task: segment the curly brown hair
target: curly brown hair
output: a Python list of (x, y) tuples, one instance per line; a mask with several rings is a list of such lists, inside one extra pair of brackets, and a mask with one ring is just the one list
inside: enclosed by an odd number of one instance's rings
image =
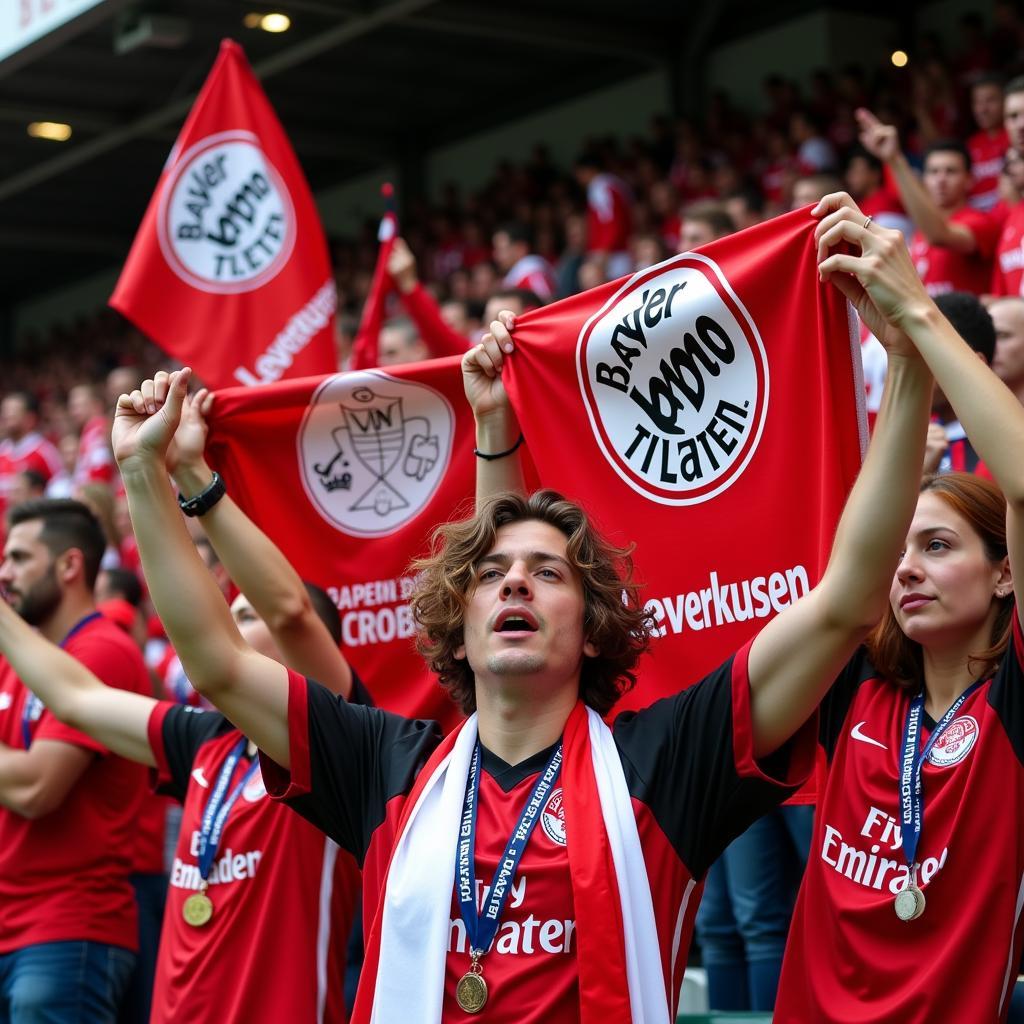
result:
[[(1006, 500), (999, 488), (992, 482), (972, 474), (958, 472), (923, 478), (919, 493), (934, 493), (968, 522), (981, 539), (985, 554), (990, 562), (997, 565), (1007, 554), (1006, 525)], [(871, 664), (883, 675), (903, 687), (916, 692), (924, 683), (922, 647), (903, 633), (890, 605), (879, 623), (865, 641)], [(995, 671), (1010, 641), (1015, 602), (1012, 591), (1005, 598), (994, 598), (998, 606), (988, 648), (970, 655), (970, 664), (976, 677), (984, 677)]]
[(583, 509), (552, 490), (541, 490), (527, 497), (513, 493), (500, 494), (483, 503), (472, 517), (438, 526), (432, 534), (430, 555), (413, 563), (413, 570), (419, 574), (411, 604), (418, 627), (417, 648), (456, 704), (467, 714), (476, 709), (475, 676), (466, 659), (454, 657), (463, 640), (464, 616), (479, 560), (492, 549), (499, 527), (529, 519), (550, 524), (567, 538), (567, 558), (582, 582), (584, 601), (583, 633), (599, 652), (598, 657), (584, 657), (580, 680), (580, 698), (601, 715), (606, 714), (623, 694), (635, 685), (635, 666), (650, 644), (652, 617), (640, 602), (638, 585), (633, 581), (632, 547), (618, 548), (603, 539), (590, 522)]

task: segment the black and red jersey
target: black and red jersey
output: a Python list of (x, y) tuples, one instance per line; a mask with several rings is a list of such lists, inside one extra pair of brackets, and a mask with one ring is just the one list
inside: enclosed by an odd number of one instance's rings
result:
[[(852, 660), (821, 706), (821, 737), (828, 766), (809, 859), (790, 934), (774, 1018), (776, 1024), (925, 1024), (939, 1019), (974, 1024), (1005, 1020), (1021, 952), (1021, 914), (1024, 896), (1024, 642), (1016, 619), (1013, 640), (995, 675), (969, 696), (922, 766), (924, 821), (917, 853), (918, 879), (927, 901), (923, 915), (908, 923), (896, 918), (894, 894), (905, 885), (908, 870), (902, 846), (898, 767), (910, 692), (878, 676), (863, 651)], [(935, 722), (926, 718), (922, 746)]]
[[(753, 820), (788, 796), (812, 769), (815, 750), (813, 722), (772, 757), (756, 763), (752, 751), (746, 648), (701, 682), (642, 711), (621, 714), (612, 728), (633, 806), (652, 889), (668, 1002), (674, 1013), (703, 876), (723, 848)], [(292, 673), (289, 698), (290, 774), (264, 757), (264, 775), (269, 792), (284, 799), (356, 857), (364, 868), (364, 904), (376, 906), (402, 808), (419, 770), (441, 737), (434, 723), (404, 719), (380, 710), (349, 706), (321, 687)], [(485, 971), (491, 992), (487, 1021), (525, 1024), (578, 1019), (578, 981), (573, 900), (559, 785), (549, 798), (519, 865)], [(474, 869), (481, 898), (550, 749), (513, 766), (484, 751)], [(453, 999), (454, 985), (470, 964), (464, 925), (452, 900), (442, 1020), (464, 1021)]]

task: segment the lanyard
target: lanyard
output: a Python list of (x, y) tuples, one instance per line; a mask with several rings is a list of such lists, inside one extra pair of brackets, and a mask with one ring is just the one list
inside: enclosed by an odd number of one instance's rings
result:
[(957, 698), (934, 728), (923, 750), (919, 754), (920, 740), (920, 722), (924, 705), (924, 691), (917, 695), (911, 702), (906, 715), (902, 749), (900, 781), (901, 831), (903, 850), (912, 873), (917, 849), (923, 826), (924, 802), (922, 779), (923, 765), (935, 744), (950, 724), (963, 703), (982, 685), (983, 679), (972, 684)]
[(219, 844), (225, 822), (232, 807), (259, 765), (258, 757), (254, 757), (248, 769), (229, 796), (225, 799), (228, 786), (248, 741), (243, 736), (229, 754), (223, 765), (202, 816), (198, 846), (198, 867), (204, 884), (209, 875)]
[(519, 821), (507, 843), (504, 855), (499, 861), (481, 916), (477, 912), (474, 860), (477, 811), (479, 798), (480, 746), (479, 741), (475, 748), (468, 776), (457, 850), (457, 893), (471, 951), (477, 958), (489, 949), (498, 928), (499, 920), (509, 893), (514, 874), (549, 792), (559, 776), (562, 762), (562, 743), (558, 745), (546, 767), (540, 774), (531, 795), (520, 814)]
[[(44, 706), (39, 697), (30, 693), (26, 698), (23, 708), (21, 725), (24, 749), (30, 749), (32, 738), (30, 724), (39, 718)], [(102, 615), (99, 611), (93, 611), (82, 618), (69, 630), (59, 644), (61, 649), (65, 649), (71, 638), (79, 632), (88, 624)]]

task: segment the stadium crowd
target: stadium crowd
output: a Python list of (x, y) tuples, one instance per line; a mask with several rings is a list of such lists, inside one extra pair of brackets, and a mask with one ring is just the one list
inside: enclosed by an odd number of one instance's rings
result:
[[(542, 144), (524, 162), (501, 162), (484, 188), (471, 194), (446, 184), (435, 201), (409, 196), (388, 268), (394, 287), (376, 353), (379, 366), (414, 361), (479, 344), (500, 310), (521, 314), (845, 189), (876, 226), (902, 230), (916, 270), (947, 319), (1024, 405), (1024, 83), (1024, 25), (1015, 4), (1003, 2), (991, 27), (972, 14), (961, 22), (960, 49), (948, 53), (936, 36), (919, 39), (906, 69), (819, 71), (805, 90), (778, 74), (765, 81), (766, 114), (752, 115), (718, 92), (701, 119), (654, 118), (645, 137), (589, 139), (570, 168), (557, 165)], [(35, 624), (90, 669), (75, 684), (81, 691), (75, 731), (49, 726), (44, 738), (65, 747), (87, 732), (93, 753), (108, 749), (155, 770), (167, 799), (142, 796), (144, 778), (124, 770), (110, 785), (137, 802), (130, 875), (140, 913), (140, 968), (121, 1020), (147, 1020), (167, 872), (185, 870), (175, 856), (183, 802), (187, 831), (203, 829), (203, 787), (248, 771), (226, 804), (225, 816), (255, 769), (254, 749), (223, 715), (194, 724), (186, 713), (162, 712), (158, 726), (146, 725), (154, 696), (188, 707), (211, 706), (193, 687), (152, 603), (109, 434), (117, 399), (175, 364), (118, 315), (108, 310), (20, 338), (4, 364), (0, 409), (0, 518), (18, 508), (8, 527), (8, 542), (39, 522), (37, 500), (75, 498), (91, 510), (103, 531), (95, 566), (71, 565)], [(795, 802), (770, 809), (712, 865), (696, 929), (713, 1009), (772, 1009), (786, 940), (810, 839), (812, 809)], [(371, 700), (342, 660), (323, 653), (324, 625), (333, 633), (332, 616), (236, 509), (225, 503), (192, 536), (251, 645), (356, 701)], [(31, 889), (24, 860), (44, 850), (48, 837), (28, 826), (60, 807), (68, 815), (116, 813), (65, 804), (86, 763), (51, 767), (59, 778), (42, 802), (0, 809), (0, 900), (23, 901)], [(358, 236), (331, 245), (338, 296), (338, 368), (348, 368), (378, 253), (375, 222)], [(946, 394), (934, 394), (922, 474), (962, 471), (993, 479)], [(355, 913), (352, 862), (327, 860), (316, 828), (269, 814), (251, 826), (273, 834), (316, 873), (336, 870), (340, 918), (349, 926)], [(185, 955), (194, 936), (178, 912), (169, 937), (183, 953), (156, 981), (164, 1020), (191, 1020), (174, 1000), (213, 998), (189, 973)], [(204, 391), (185, 403), (184, 424), (193, 434), (169, 469), (184, 493), (206, 492), (215, 478), (202, 459)], [(31, 911), (0, 911), (0, 1004), (10, 996), (8, 931), (30, 945), (62, 938), (29, 921)], [(272, 961), (247, 965), (255, 987), (222, 1019), (301, 1019), (294, 1007), (271, 1009), (256, 977), (274, 975)], [(867, 408), (874, 415), (882, 406), (888, 360), (867, 320), (862, 333)], [(111, 671), (99, 643), (125, 648), (91, 617), (97, 609), (134, 641), (130, 667)], [(317, 892), (294, 892), (293, 934), (310, 927)], [(120, 988), (131, 964), (97, 966)], [(330, 992), (327, 1020), (345, 1019), (340, 993)], [(111, 946), (130, 945), (115, 928), (94, 937)], [(16, 591), (20, 569), (6, 568), (0, 586)], [(65, 910), (43, 881), (38, 888), (59, 916)], [(289, 599), (302, 610), (295, 620), (278, 614)], [(222, 872), (252, 872), (252, 865), (229, 862)], [(276, 593), (260, 581), (267, 576), (284, 581)], [(54, 709), (65, 699), (55, 690), (44, 702)], [(108, 685), (93, 689), (91, 672)], [(120, 900), (132, 897), (121, 878)], [(218, 759), (232, 757), (226, 776)]]

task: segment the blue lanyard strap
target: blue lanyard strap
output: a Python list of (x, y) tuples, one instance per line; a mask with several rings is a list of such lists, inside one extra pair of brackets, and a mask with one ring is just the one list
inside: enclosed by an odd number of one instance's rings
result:
[[(26, 750), (30, 748), (32, 740), (31, 723), (39, 718), (44, 706), (42, 701), (34, 694), (29, 694), (26, 698), (23, 708), (21, 726), (23, 745)], [(64, 650), (71, 638), (91, 622), (101, 616), (100, 611), (93, 611), (82, 618), (69, 630), (60, 642), (59, 646)]]
[(477, 810), (479, 801), (480, 747), (479, 741), (475, 748), (470, 766), (457, 848), (457, 893), (462, 917), (465, 924), (471, 953), (478, 955), (488, 951), (495, 936), (516, 869), (548, 795), (559, 776), (562, 763), (562, 743), (558, 745), (546, 767), (540, 774), (532, 792), (520, 814), (518, 823), (512, 833), (497, 867), (485, 902), (482, 916), (478, 914), (475, 892), (476, 884), (474, 863)]
[(225, 822), (232, 807), (259, 765), (258, 757), (254, 757), (248, 769), (229, 796), (225, 799), (226, 792), (248, 740), (243, 736), (225, 759), (202, 817), (198, 847), (198, 865), (202, 881), (206, 882), (216, 855)]
[(921, 725), (925, 696), (923, 691), (911, 701), (906, 715), (900, 763), (900, 798), (902, 846), (909, 867), (912, 871), (923, 826), (924, 804), (922, 777), (923, 766), (935, 744), (945, 731), (962, 705), (985, 681), (980, 679), (969, 686), (954, 702), (936, 725), (923, 749), (919, 753)]

